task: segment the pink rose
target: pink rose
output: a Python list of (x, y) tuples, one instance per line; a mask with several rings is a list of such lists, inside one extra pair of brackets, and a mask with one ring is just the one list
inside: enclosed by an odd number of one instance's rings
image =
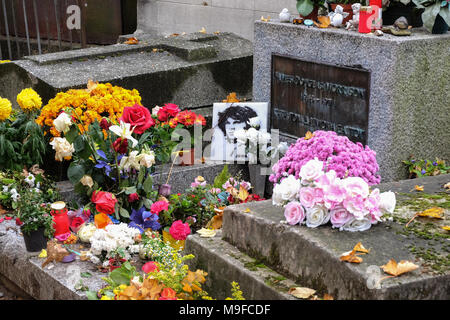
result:
[(300, 203), (305, 207), (308, 208), (310, 208), (314, 206), (316, 202), (315, 200), (316, 198), (315, 189), (310, 187), (304, 187), (300, 189), (299, 194)]
[(353, 219), (353, 215), (342, 206), (336, 206), (335, 208), (330, 210), (330, 220), (333, 226), (337, 228), (341, 227), (352, 219)]
[(151, 213), (158, 214), (162, 211), (167, 211), (169, 207), (169, 203), (165, 201), (158, 201), (152, 204), (150, 209)]
[(150, 261), (146, 263), (142, 266), (142, 271), (144, 271), (144, 273), (148, 273), (156, 271), (158, 272), (159, 270), (156, 262)]
[(304, 209), (300, 203), (296, 201), (292, 201), (285, 206), (285, 209), (284, 214), (287, 221), (290, 225), (295, 225), (299, 223), (301, 224), (304, 221), (305, 217), (305, 213)]
[(324, 174), (323, 171), (323, 162), (318, 160), (317, 158), (314, 159), (309, 161), (301, 167), (299, 175), (302, 180), (311, 181), (318, 179), (320, 176)]
[(337, 179), (334, 184), (330, 185), (327, 189), (324, 196), (325, 200), (325, 205), (327, 208), (331, 208), (335, 205), (340, 203), (346, 198), (347, 194), (346, 190), (338, 183)]
[(172, 237), (176, 240), (186, 240), (187, 237), (191, 232), (188, 222), (183, 224), (181, 220), (178, 220), (174, 222), (170, 228), (169, 231)]
[(139, 200), (139, 195), (136, 193), (131, 193), (133, 194), (129, 194), (128, 196), (128, 200), (131, 204), (132, 203)]
[(347, 193), (351, 196), (358, 196), (358, 195), (364, 198), (368, 196), (369, 194), (369, 187), (366, 181), (359, 177), (348, 177), (342, 180), (342, 182), (344, 187), (347, 191)]
[(349, 197), (344, 200), (343, 203), (344, 208), (354, 215), (355, 218), (359, 220), (360, 219), (364, 218), (369, 212), (366, 208), (365, 204), (365, 200), (363, 197), (359, 196), (355, 196), (353, 197)]

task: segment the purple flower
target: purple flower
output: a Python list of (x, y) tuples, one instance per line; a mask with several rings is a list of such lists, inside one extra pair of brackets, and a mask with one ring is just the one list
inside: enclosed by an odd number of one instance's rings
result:
[(131, 214), (130, 219), (129, 227), (132, 227), (140, 230), (141, 233), (143, 233), (145, 229), (150, 228), (153, 230), (158, 230), (162, 227), (158, 221), (159, 218), (157, 214), (153, 214), (149, 211), (145, 211), (145, 207), (144, 206), (137, 210), (133, 209)]
[(423, 168), (421, 171), (421, 174), (425, 174), (426, 172), (425, 168), (424, 170)]
[(437, 166), (438, 165), (436, 161), (434, 161), (433, 164), (433, 166)]

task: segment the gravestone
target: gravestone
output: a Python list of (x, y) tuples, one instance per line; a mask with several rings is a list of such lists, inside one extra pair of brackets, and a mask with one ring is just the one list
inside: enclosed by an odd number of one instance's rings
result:
[(377, 160), (383, 182), (407, 178), (407, 171), (402, 162), (412, 155), (417, 158), (430, 159), (439, 158), (450, 162), (450, 132), (447, 127), (450, 120), (450, 57), (450, 34), (433, 35), (421, 28), (413, 28), (411, 36), (402, 37), (386, 34), (382, 37), (336, 28), (319, 28), (280, 22), (273, 20), (269, 22), (255, 21), (253, 89), (253, 101), (271, 103), (271, 126), (281, 130), (281, 140), (294, 141), (308, 131), (320, 130), (331, 130), (367, 145), (377, 153)]

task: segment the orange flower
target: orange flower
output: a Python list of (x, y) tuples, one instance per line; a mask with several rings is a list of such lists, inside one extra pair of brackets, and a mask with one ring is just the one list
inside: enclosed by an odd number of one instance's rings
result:
[(206, 120), (202, 115), (198, 114), (195, 120), (195, 124), (203, 126), (207, 125), (206, 124)]
[(104, 213), (100, 213), (96, 215), (95, 214), (94, 221), (95, 225), (98, 229), (102, 229), (104, 228), (108, 225), (112, 223), (112, 222), (108, 215)]

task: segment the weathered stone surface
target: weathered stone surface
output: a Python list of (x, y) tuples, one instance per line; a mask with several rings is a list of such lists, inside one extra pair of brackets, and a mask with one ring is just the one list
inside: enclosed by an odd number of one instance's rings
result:
[[(283, 209), (272, 205), (270, 200), (227, 207), (224, 212), (223, 239), (255, 258), (304, 285), (327, 292), (339, 299), (450, 299), (450, 274), (448, 270), (438, 273), (433, 271), (411, 248), (424, 248), (425, 252), (431, 248), (444, 257), (448, 255), (448, 237), (427, 240), (419, 236), (402, 234), (403, 226), (395, 222), (385, 222), (373, 226), (368, 231), (355, 233), (339, 231), (328, 225), (313, 229), (302, 226), (292, 226), (280, 223), (284, 218)], [(378, 267), (387, 263), (390, 259), (401, 260), (408, 260), (420, 265), (419, 269), (396, 278), (383, 279), (380, 289), (369, 289), (370, 285), (387, 275)], [(371, 252), (363, 257), (364, 261), (360, 264), (350, 264), (338, 260), (341, 254), (351, 250), (360, 241)], [(416, 181), (406, 181), (402, 187), (394, 184), (380, 186), (381, 189), (408, 191), (412, 183), (420, 183), (424, 185), (426, 180), (432, 181), (435, 176)], [(434, 183), (435, 191), (429, 186), (430, 192), (443, 191), (441, 182), (449, 179), (450, 175), (440, 177), (425, 188)], [(370, 270), (375, 270), (375, 277), (371, 275)], [(245, 212), (248, 207), (251, 212)]]
[[(21, 78), (32, 80), (9, 83), (7, 88), (0, 87), (0, 97), (8, 91), (8, 96), (15, 97), (25, 87), (32, 86), (42, 96), (44, 104), (59, 92), (74, 88), (85, 88), (89, 79), (101, 82), (107, 82), (130, 89), (136, 89), (140, 92), (143, 104), (149, 108), (169, 102), (178, 104), (182, 108), (197, 108), (211, 105), (223, 99), (231, 92), (237, 92), (240, 97), (247, 99), (251, 98), (252, 84), (252, 58), (253, 50), (251, 42), (230, 33), (222, 33), (218, 35), (188, 35), (176, 37), (154, 37), (143, 34), (135, 36), (141, 41), (136, 45), (119, 44), (46, 54), (38, 56), (31, 56), (12, 62)], [(10, 71), (2, 71), (5, 67), (0, 68), (0, 84), (6, 76), (12, 79)]]
[(275, 21), (267, 22), (255, 21), (253, 101), (271, 101), (271, 68), (272, 54), (287, 55), (303, 60), (340, 66), (357, 67), (371, 71), (369, 108), (368, 145), (377, 152), (377, 157), (383, 182), (397, 180), (406, 178), (406, 170), (401, 161), (408, 159), (411, 154), (418, 158), (431, 159), (435, 157), (450, 161), (450, 132), (447, 125), (450, 121), (449, 103), (450, 97), (450, 58), (442, 52), (450, 52), (450, 34), (433, 35), (422, 29), (412, 29), (412, 35), (407, 37), (398, 37), (387, 34), (382, 37), (334, 28), (324, 29), (281, 23)]
[(206, 282), (203, 287), (211, 296), (217, 299), (224, 299), (231, 296), (231, 282), (236, 281), (242, 290), (244, 298), (248, 300), (276, 300), (295, 299), (287, 293), (290, 288), (296, 286), (294, 282), (284, 277), (238, 250), (238, 249), (221, 239), (221, 231), (220, 229), (214, 238), (202, 238), (198, 235), (192, 235), (187, 238), (184, 253), (189, 254), (193, 254), (196, 258), (187, 261), (191, 270), (201, 269), (207, 272)]

